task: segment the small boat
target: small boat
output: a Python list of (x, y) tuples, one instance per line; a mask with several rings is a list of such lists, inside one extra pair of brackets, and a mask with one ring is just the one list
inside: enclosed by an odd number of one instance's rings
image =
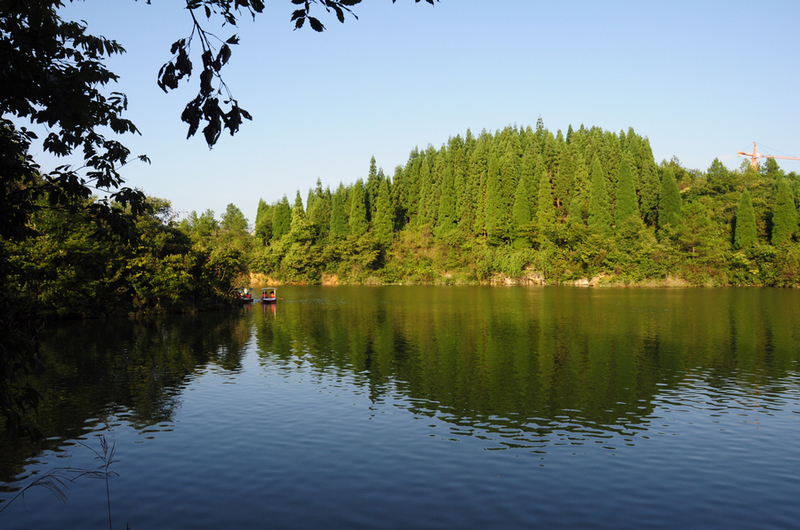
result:
[(260, 301), (263, 303), (277, 303), (277, 297), (276, 288), (272, 287), (266, 287), (261, 289), (261, 296)]
[(249, 288), (241, 288), (236, 295), (236, 301), (245, 304), (252, 303), (254, 300), (250, 292)]

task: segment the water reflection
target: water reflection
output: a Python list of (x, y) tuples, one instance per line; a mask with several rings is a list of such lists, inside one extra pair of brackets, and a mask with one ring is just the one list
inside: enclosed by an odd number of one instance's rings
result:
[[(722, 527), (787, 528), (797, 519), (796, 437), (800, 395), (797, 365), (800, 325), (800, 292), (765, 289), (683, 290), (592, 290), (551, 288), (285, 287), (277, 306), (252, 305), (227, 312), (149, 322), (112, 321), (54, 327), (44, 343), (51, 369), (40, 382), (46, 399), (41, 418), (53, 450), (30, 459), (37, 448), (15, 449), (0, 439), (3, 477), (46, 470), (62, 463), (87, 468), (96, 465), (89, 451), (66, 442), (94, 430), (119, 443), (121, 464), (111, 492), (120, 527), (147, 528), (194, 526), (253, 528), (268, 524), (275, 528), (647, 527), (651, 528)], [(14, 505), (3, 514), (3, 528), (98, 527), (105, 509), (102, 493), (86, 484), (56, 510), (50, 497)]]
[(192, 377), (210, 364), (222, 370), (234, 373), (240, 371), (242, 358), (252, 332), (251, 323), (237, 311), (144, 321), (118, 320), (63, 323), (49, 327), (42, 339), (42, 350), (47, 370), (33, 381), (43, 397), (38, 416), (40, 425), (49, 440), (35, 446), (20, 446), (10, 441), (0, 429), (0, 481), (6, 481), (18, 474), (25, 459), (44, 449), (56, 448), (65, 439), (77, 438), (101, 425), (111, 426), (123, 421), (145, 434), (170, 429), (175, 412), (180, 407), (182, 390)]
[(503, 447), (541, 448), (556, 443), (582, 444), (588, 441), (632, 443), (637, 435), (648, 428), (666, 390), (686, 387), (688, 374), (702, 373), (702, 384), (722, 396), (734, 389), (758, 386), (793, 373), (797, 362), (800, 299), (796, 292), (765, 289), (676, 290), (535, 288), (529, 289), (397, 287), (393, 288), (310, 287), (285, 290), (280, 314), (255, 321), (257, 346), (264, 365), (280, 364), (290, 371), (302, 360), (320, 373), (352, 371), (352, 384), (366, 387), (374, 403), (389, 398), (412, 413), (451, 423), (454, 436), (489, 436)]
[(145, 434), (171, 429), (186, 385), (210, 367), (234, 375), (242, 370), (243, 356), (254, 348), (264, 369), (315, 373), (321, 384), (339, 385), (348, 392), (364, 392), (375, 405), (388, 405), (450, 427), (445, 437), (473, 437), (490, 441), (487, 447), (546, 451), (549, 446), (596, 443), (611, 449), (636, 442), (646, 432), (668, 430), (664, 419), (676, 402), (712, 414), (768, 414), (773, 388), (794, 387), (800, 340), (800, 294), (770, 289), (687, 290), (440, 287), (285, 287), (279, 304), (254, 304), (232, 311), (143, 322), (122, 320), (53, 325), (43, 342), (48, 370), (37, 384), (45, 396), (39, 419), (50, 439), (43, 447), (18, 448), (0, 436), (0, 480), (6, 481), (19, 473), (27, 457), (103, 425), (123, 421)]

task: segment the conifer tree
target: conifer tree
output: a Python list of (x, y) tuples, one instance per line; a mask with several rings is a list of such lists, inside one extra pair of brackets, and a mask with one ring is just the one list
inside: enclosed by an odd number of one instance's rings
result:
[(778, 190), (773, 211), (773, 222), (771, 243), (776, 246), (790, 242), (798, 227), (798, 216), (793, 195), (786, 178), (781, 177), (778, 181)]
[(646, 224), (653, 227), (657, 225), (659, 191), (661, 187), (661, 183), (648, 139), (644, 138), (641, 143), (640, 148), (640, 157), (638, 163), (640, 170), (640, 187), (639, 191), (640, 203), (640, 211), (643, 219)]
[(268, 243), (272, 236), (272, 209), (263, 199), (259, 199), (259, 201), (255, 223), (255, 234), (256, 238), (260, 244), (265, 245)]
[(464, 152), (463, 185), (459, 193), (459, 188), (458, 179), (456, 179), (457, 192), (461, 197), (459, 201), (458, 224), (461, 231), (465, 234), (472, 234), (475, 222), (477, 203), (476, 187), (477, 188), (475, 176), (473, 172), (473, 158), (477, 144), (477, 140), (473, 136), (470, 129), (467, 129), (465, 140)]
[(491, 156), (488, 161), (488, 171), (486, 187), (486, 193), (485, 212), (486, 218), (485, 223), (487, 235), (495, 242), (508, 236), (507, 229), (506, 216), (508, 212), (504, 199), (503, 192), (503, 185), (499, 168), (498, 160), (495, 156)]
[(420, 171), (422, 162), (418, 148), (414, 148), (411, 152), (407, 163), (403, 171), (403, 177), (400, 183), (402, 191), (399, 194), (402, 201), (400, 206), (405, 212), (407, 223), (415, 222), (419, 212), (419, 188), (420, 184), (419, 179)]
[[(474, 213), (471, 226), (467, 224), (472, 230), (473, 235), (486, 236), (486, 178), (488, 171), (488, 149), (489, 137), (488, 133), (484, 130), (476, 141), (475, 147), (470, 158), (470, 166), (469, 179), (467, 184), (468, 194), (475, 206)], [(465, 219), (465, 223), (470, 221)]]
[(658, 225), (660, 229), (668, 225), (676, 227), (679, 221), (681, 213), (682, 201), (672, 168), (668, 167), (664, 170), (658, 206)]
[(433, 186), (431, 170), (428, 156), (425, 156), (422, 161), (419, 173), (419, 201), (417, 215), (417, 224), (431, 227), (434, 217), (434, 213), (431, 209)]
[(617, 234), (624, 237), (630, 237), (638, 231), (640, 221), (638, 205), (633, 175), (631, 168), (631, 161), (626, 153), (621, 161), (618, 172), (616, 196), (614, 213)]
[(394, 229), (399, 230), (403, 228), (407, 222), (406, 195), (407, 192), (404, 180), (405, 176), (404, 169), (401, 165), (397, 165), (392, 180), (388, 183), (390, 191), (390, 197), (394, 213)]
[(453, 178), (455, 213), (454, 221), (457, 225), (464, 209), (465, 195), (464, 197), (467, 167), (468, 163), (467, 158), (467, 145), (465, 141), (460, 135), (456, 135), (448, 140), (447, 153), (448, 151), (448, 166)]
[(616, 133), (605, 131), (603, 135), (603, 141), (602, 148), (605, 158), (603, 161), (607, 179), (607, 189), (612, 190), (616, 190), (617, 186), (617, 181), (619, 169), (623, 156), (619, 138)]
[(559, 218), (563, 218), (569, 206), (571, 193), (574, 188), (574, 170), (572, 157), (566, 143), (562, 143), (557, 171), (554, 176), (554, 195), (555, 203), (559, 213)]
[[(444, 193), (443, 187), (446, 180), (449, 192), (453, 194), (452, 168), (449, 159), (451, 157), (444, 144), (439, 151), (433, 154), (433, 163), (431, 177), (431, 194), (428, 202), (430, 226), (432, 227), (437, 225), (438, 218), (440, 207), (440, 202)], [(455, 201), (453, 199), (451, 213), (455, 215)]]
[(306, 220), (305, 212), (303, 206), (303, 202), (299, 190), (298, 190), (296, 194), (296, 198), (291, 212), (291, 216), (290, 233), (294, 232), (297, 233), (301, 228), (302, 223)]
[(468, 199), (466, 195), (466, 174), (462, 171), (456, 171), (454, 166), (453, 178), (455, 201), (455, 217), (454, 219), (456, 226), (461, 226), (463, 216), (471, 209), (467, 206)]
[(637, 180), (637, 189), (638, 187), (638, 176), (640, 172), (640, 168), (638, 165), (638, 161), (640, 157), (641, 145), (642, 137), (635, 133), (632, 127), (630, 127), (626, 136), (626, 145), (625, 149), (635, 163), (631, 168), (634, 173), (635, 180)]
[(375, 214), (377, 203), (377, 196), (382, 173), (379, 176), (375, 158), (373, 155), (370, 161), (368, 177), (365, 186), (365, 203), (368, 222), (372, 220), (373, 215)]
[(571, 191), (571, 196), (574, 197), (584, 193), (588, 195), (588, 193), (591, 187), (591, 179), (589, 169), (583, 157), (578, 153), (574, 151), (573, 156), (574, 168), (573, 187)]
[(527, 175), (523, 175), (519, 180), (515, 196), (515, 200), (512, 211), (512, 218), (515, 227), (519, 228), (524, 226), (532, 221), (532, 211), (529, 199), (529, 189), (530, 184)]
[(609, 196), (607, 190), (606, 176), (599, 159), (597, 155), (594, 155), (591, 170), (591, 186), (589, 198), (588, 226), (590, 231), (595, 234), (604, 235), (611, 235), (612, 231), (612, 216)]
[(582, 198), (575, 194), (570, 203), (566, 223), (569, 230), (571, 231), (578, 227), (584, 227), (582, 205)]
[(320, 231), (320, 227), (308, 219), (303, 207), (302, 199), (299, 190), (296, 195), (294, 206), (291, 213), (291, 223), (289, 232), (287, 236), (289, 242), (293, 244), (293, 249), (298, 250), (296, 244), (300, 244), (304, 245), (306, 249), (318, 238)]
[(284, 195), (281, 201), (277, 203), (273, 210), (273, 239), (279, 239), (289, 232), (290, 228), (292, 213), (287, 197)]
[(345, 211), (345, 201), (346, 191), (344, 185), (340, 183), (335, 194), (332, 196), (330, 228), (329, 233), (332, 238), (340, 238), (346, 236), (348, 232), (348, 226), (347, 217)]
[(302, 218), (306, 217), (305, 216), (305, 211), (303, 206), (303, 202), (299, 190), (296, 193), (296, 197), (294, 203), (292, 211), (293, 216), (296, 215)]
[(500, 162), (499, 173), (504, 201), (508, 209), (512, 207), (517, 185), (519, 178), (519, 169), (522, 150), (518, 134), (510, 128), (506, 128), (502, 134), (503, 138), (504, 146)]
[(753, 247), (757, 241), (757, 231), (754, 210), (749, 191), (745, 190), (742, 194), (736, 210), (736, 220), (734, 242), (735, 248), (743, 250)]
[(359, 178), (353, 186), (350, 209), (349, 224), (349, 234), (356, 236), (360, 236), (364, 234), (368, 231), (368, 225), (366, 213), (365, 196), (363, 181)]
[(450, 167), (446, 166), (440, 168), (441, 174), (440, 190), (441, 188), (437, 218), (438, 218), (438, 233), (445, 234), (453, 230), (456, 226), (457, 219), (456, 216), (456, 201), (454, 177)]
[(375, 236), (377, 242), (384, 247), (388, 247), (391, 243), (393, 235), (394, 213), (390, 197), (390, 193), (387, 180), (383, 179), (380, 184), (376, 201), (376, 213), (373, 222), (373, 229)]
[(681, 218), (676, 231), (677, 240), (683, 249), (691, 253), (692, 257), (702, 257), (722, 245), (716, 234), (716, 227), (709, 217), (707, 208), (702, 199), (689, 202), (682, 209)]
[(552, 239), (555, 231), (555, 213), (551, 181), (545, 169), (541, 168), (539, 177), (538, 204), (536, 212), (537, 227), (541, 235), (545, 238)]
[(313, 223), (317, 228), (321, 237), (323, 238), (327, 237), (330, 225), (331, 209), (331, 196), (330, 189), (322, 190), (321, 180), (317, 179), (317, 186), (307, 205), (307, 219)]
[(306, 204), (306, 211), (310, 211), (316, 197), (313, 189), (309, 188), (307, 196), (305, 206)]
[(528, 194), (528, 202), (531, 209), (535, 207), (538, 191), (536, 170), (537, 172), (537, 156), (535, 150), (531, 145), (526, 147), (520, 160), (519, 171), (519, 179), (526, 182), (526, 191)]

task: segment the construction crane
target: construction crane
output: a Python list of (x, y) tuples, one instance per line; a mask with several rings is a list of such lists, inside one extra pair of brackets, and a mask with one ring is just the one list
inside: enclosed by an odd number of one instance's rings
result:
[(737, 154), (739, 156), (745, 156), (751, 158), (751, 167), (756, 168), (758, 167), (758, 157), (765, 158), (785, 159), (790, 160), (800, 160), (799, 157), (778, 156), (762, 154), (757, 152), (756, 147), (756, 142), (754, 142), (753, 147), (753, 152), (751, 153), (739, 151)]

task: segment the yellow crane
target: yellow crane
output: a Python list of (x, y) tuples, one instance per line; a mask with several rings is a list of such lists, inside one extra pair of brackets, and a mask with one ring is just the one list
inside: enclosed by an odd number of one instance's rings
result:
[(777, 156), (758, 153), (756, 149), (756, 141), (753, 144), (753, 149), (752, 153), (739, 151), (737, 154), (739, 156), (745, 156), (751, 158), (751, 167), (757, 168), (758, 164), (758, 158), (771, 158), (793, 160), (800, 160), (800, 157)]

